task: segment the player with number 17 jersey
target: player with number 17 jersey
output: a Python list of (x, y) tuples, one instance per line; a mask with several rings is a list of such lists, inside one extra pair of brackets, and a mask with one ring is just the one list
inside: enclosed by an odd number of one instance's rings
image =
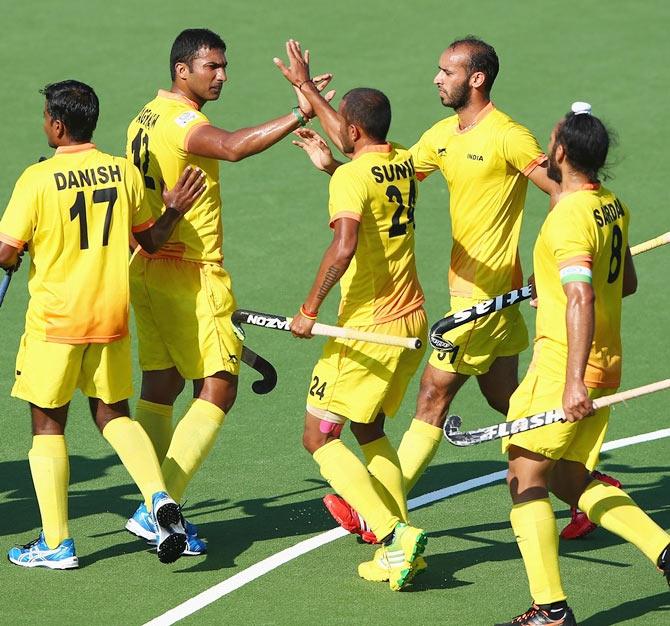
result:
[(31, 297), (26, 317), (26, 333), (39, 340), (60, 343), (110, 343), (128, 335), (128, 239), (131, 228), (136, 232), (149, 228), (153, 223), (151, 213), (142, 205), (143, 187), (137, 171), (124, 160), (101, 152), (91, 143), (59, 147), (53, 157), (26, 169), (18, 180), (0, 225), (0, 240), (20, 249), (27, 243), (29, 254), (36, 260), (31, 266), (29, 288)]

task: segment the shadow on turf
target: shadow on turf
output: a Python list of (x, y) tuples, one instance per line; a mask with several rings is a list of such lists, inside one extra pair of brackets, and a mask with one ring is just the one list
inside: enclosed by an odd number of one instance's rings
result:
[(670, 601), (668, 598), (668, 592), (658, 594), (626, 602), (616, 607), (601, 611), (584, 620), (580, 620), (579, 624), (582, 626), (611, 626), (617, 624), (624, 623), (631, 619), (646, 617), (645, 623), (670, 623), (670, 614), (665, 619), (659, 616), (658, 621), (650, 622), (651, 614), (670, 613)]

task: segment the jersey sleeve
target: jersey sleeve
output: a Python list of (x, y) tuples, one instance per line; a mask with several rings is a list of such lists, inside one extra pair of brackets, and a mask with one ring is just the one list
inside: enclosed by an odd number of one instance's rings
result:
[(431, 137), (431, 131), (427, 130), (421, 137), (417, 143), (412, 146), (409, 150), (411, 154), (418, 180), (422, 180), (435, 170), (439, 169), (439, 164), (435, 147)]
[(37, 224), (38, 213), (37, 198), (38, 188), (27, 171), (21, 175), (16, 184), (8, 204), (0, 222), (0, 241), (21, 250), (27, 242), (31, 240)]
[(153, 226), (154, 222), (150, 206), (146, 197), (144, 183), (142, 175), (132, 164), (128, 164), (127, 169), (128, 173), (129, 193), (131, 205), (130, 209), (131, 217), (131, 229), (133, 233), (141, 232)]
[[(556, 261), (557, 266), (560, 271), (569, 266), (579, 266), (591, 268), (596, 244), (596, 236), (593, 225), (593, 219), (589, 222), (579, 211), (573, 211), (567, 206), (563, 211), (552, 212), (547, 222), (546, 239)], [(554, 209), (561, 207), (557, 205)]]
[(527, 128), (512, 122), (502, 137), (502, 152), (505, 159), (509, 164), (524, 175), (528, 176), (536, 166), (544, 162), (547, 158), (542, 151), (537, 141)]
[(167, 132), (169, 135), (169, 143), (175, 145), (185, 153), (188, 152), (188, 140), (190, 135), (195, 128), (204, 125), (209, 124), (208, 118), (201, 112), (194, 109), (189, 109), (175, 112), (166, 127)]
[(367, 202), (367, 192), (365, 184), (350, 168), (348, 163), (337, 169), (331, 178), (329, 189), (329, 212), (331, 228), (337, 219), (345, 217), (361, 221), (364, 209)]

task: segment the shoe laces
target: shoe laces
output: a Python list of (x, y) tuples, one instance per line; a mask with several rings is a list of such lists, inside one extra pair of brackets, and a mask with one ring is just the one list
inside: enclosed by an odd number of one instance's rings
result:
[(41, 537), (39, 537), (35, 539), (22, 546), (23, 549), (30, 549), (34, 547), (39, 542), (40, 538)]
[(528, 619), (532, 617), (536, 614), (542, 610), (537, 605), (533, 604), (527, 611), (520, 615), (512, 619), (512, 624), (522, 624)]

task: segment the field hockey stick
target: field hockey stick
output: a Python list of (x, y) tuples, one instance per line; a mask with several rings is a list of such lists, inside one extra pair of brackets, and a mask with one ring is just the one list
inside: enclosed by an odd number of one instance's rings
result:
[[(533, 416), (519, 418), (515, 420), (465, 432), (459, 430), (462, 423), (461, 417), (454, 415), (449, 416), (443, 428), (445, 438), (455, 446), (464, 447), (498, 439), (558, 422), (565, 421), (563, 409), (553, 409)], [(594, 410), (609, 406), (614, 404), (670, 388), (670, 379), (664, 380), (599, 398), (593, 401)]]
[[(354, 328), (334, 326), (316, 323), (311, 330), (313, 335), (334, 337), (400, 347), (411, 349), (419, 349), (422, 345), (421, 339), (414, 337), (402, 337), (362, 331)], [(238, 309), (232, 315), (233, 326), (243, 333), (241, 325), (245, 324), (290, 332), (290, 324), (293, 318), (267, 313)]]
[(244, 363), (251, 367), (263, 376), (263, 378), (252, 383), (252, 390), (257, 394), (267, 394), (275, 388), (277, 381), (277, 372), (273, 365), (268, 361), (256, 353), (243, 345), (241, 359)]
[(0, 307), (3, 302), (11, 281), (13, 273), (13, 270), (7, 270), (5, 275), (2, 280), (0, 284)]
[[(528, 299), (532, 298), (532, 290), (530, 285), (526, 285), (519, 289), (515, 289), (487, 300), (482, 301), (471, 307), (454, 313), (436, 322), (431, 328), (429, 334), (429, 342), (434, 349), (444, 352), (451, 352), (454, 348), (453, 343), (442, 338), (443, 334), (464, 324), (494, 313)], [(632, 247), (630, 252), (633, 256), (656, 248), (666, 244), (670, 243), (670, 232)]]
[(642, 243), (636, 245), (631, 248), (631, 254), (634, 255), (648, 251), (669, 243), (670, 243), (670, 232), (666, 232), (666, 233), (657, 237)]

